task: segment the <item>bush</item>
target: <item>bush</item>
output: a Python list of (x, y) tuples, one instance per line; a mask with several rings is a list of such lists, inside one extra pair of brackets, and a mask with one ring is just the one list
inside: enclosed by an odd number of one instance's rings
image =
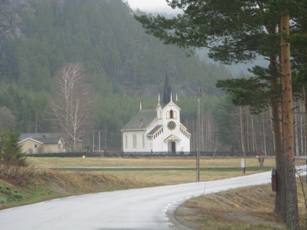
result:
[[(4, 186), (0, 185), (0, 193), (4, 194), (6, 197), (3, 201), (2, 199), (2, 203), (5, 203), (5, 201), (18, 201), (22, 199), (23, 197), (23, 195), (18, 191), (8, 186)], [(0, 202), (1, 204), (1, 199)]]
[(37, 172), (35, 171), (33, 167), (23, 167), (8, 165), (0, 164), (0, 179), (4, 180), (4, 181), (8, 182), (17, 186), (25, 186), (31, 184), (35, 180)]
[(25, 154), (23, 154), (20, 147), (18, 143), (18, 135), (15, 134), (11, 132), (5, 132), (1, 134), (0, 135), (0, 163), (4, 164), (4, 165), (25, 166), (26, 164), (26, 158)]

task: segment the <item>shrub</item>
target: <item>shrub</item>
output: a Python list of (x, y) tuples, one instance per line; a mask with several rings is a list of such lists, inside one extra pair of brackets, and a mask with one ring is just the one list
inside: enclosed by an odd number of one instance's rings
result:
[(33, 167), (24, 167), (8, 165), (0, 164), (0, 179), (1, 179), (17, 186), (25, 186), (31, 184), (35, 180), (37, 172), (35, 171)]
[(25, 166), (26, 164), (26, 158), (25, 154), (23, 154), (20, 147), (18, 143), (18, 135), (15, 134), (11, 132), (5, 132), (0, 134), (0, 163), (4, 164), (4, 165)]
[[(2, 202), (3, 204), (5, 200), (10, 201), (17, 201), (22, 199), (23, 197), (23, 195), (18, 191), (8, 186), (1, 186), (0, 184), (0, 193), (1, 193), (7, 196)], [(1, 199), (0, 202), (1, 204)]]

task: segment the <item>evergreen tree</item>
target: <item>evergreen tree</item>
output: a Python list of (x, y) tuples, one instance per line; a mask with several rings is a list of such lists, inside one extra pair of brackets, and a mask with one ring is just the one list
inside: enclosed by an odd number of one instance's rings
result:
[(25, 158), (26, 160), (25, 154), (23, 154), (20, 147), (18, 143), (18, 135), (9, 131), (1, 133), (0, 138), (0, 163), (7, 165), (23, 166), (27, 165), (26, 164)]
[[(245, 1), (235, 0), (230, 3), (226, 0), (207, 1), (197, 0), (188, 1), (182, 0), (168, 0), (170, 6), (181, 9), (183, 13), (173, 18), (166, 18), (160, 15), (156, 16), (139, 15), (135, 18), (140, 21), (148, 32), (161, 39), (168, 44), (176, 44), (182, 47), (207, 47), (210, 51), (209, 56), (214, 59), (225, 63), (242, 62), (253, 59), (258, 55), (262, 55), (268, 58), (270, 64), (266, 71), (270, 72), (268, 81), (269, 86), (261, 85), (265, 91), (270, 88), (273, 93), (271, 94), (272, 112), (277, 141), (278, 148), (276, 153), (277, 157), (276, 163), (279, 176), (279, 185), (281, 185), (277, 195), (276, 210), (284, 219), (290, 228), (297, 229), (297, 220), (296, 187), (295, 180), (293, 160), (293, 150), (287, 151), (292, 148), (291, 131), (288, 135), (284, 135), (286, 145), (284, 147), (281, 137), (281, 133), (277, 130), (281, 128), (279, 108), (281, 100), (274, 94), (279, 91), (278, 81), (282, 75), (281, 84), (283, 87), (282, 93), (283, 97), (283, 103), (286, 108), (283, 114), (284, 121), (283, 126), (284, 133), (290, 131), (291, 121), (291, 110), (290, 105), (292, 101), (290, 93), (291, 91), (291, 73), (288, 63), (291, 57), (285, 58), (288, 62), (281, 62), (281, 76), (278, 72), (279, 67), (277, 61), (280, 53), (283, 58), (283, 52), (289, 56), (289, 50), (279, 49), (280, 44), (286, 44), (285, 40), (289, 39), (288, 31), (281, 26), (283, 21), (285, 26), (285, 15), (294, 22), (299, 18), (306, 18), (306, 1), (293, 0), (267, 1)], [(250, 81), (240, 80), (240, 84), (245, 87), (235, 87), (236, 89), (230, 89), (234, 92), (238, 88), (252, 87), (252, 91), (257, 89), (261, 83), (254, 79)], [(287, 152), (288, 160), (286, 165), (284, 163), (284, 155), (281, 151)], [(287, 176), (289, 182), (285, 188), (284, 176)], [(234, 82), (224, 82), (223, 86), (227, 88), (226, 84), (238, 83), (239, 81)], [(285, 165), (288, 169), (286, 175), (283, 170)], [(263, 106), (262, 99), (256, 103)], [(286, 190), (287, 192), (287, 204), (285, 197)], [(284, 30), (288, 38), (285, 38)], [(290, 186), (292, 190), (289, 196)], [(251, 94), (249, 90), (246, 95)]]

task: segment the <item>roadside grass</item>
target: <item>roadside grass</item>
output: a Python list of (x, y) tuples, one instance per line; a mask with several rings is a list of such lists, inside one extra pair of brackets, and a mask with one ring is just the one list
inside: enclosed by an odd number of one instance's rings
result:
[[(168, 157), (136, 158), (38, 158), (31, 157), (27, 159), (30, 167), (8, 167), (0, 166), (0, 209), (21, 205), (28, 204), (55, 198), (73, 195), (114, 190), (152, 186), (194, 182), (195, 180), (195, 158), (191, 157)], [(205, 181), (219, 179), (236, 176), (241, 176), (240, 165), (240, 158), (202, 158), (201, 163), (202, 168), (201, 175), (201, 179)], [(270, 170), (274, 165), (274, 159), (266, 159), (264, 168), (259, 168), (257, 159), (253, 158), (247, 158), (247, 174), (250, 174)]]
[[(194, 182), (196, 177), (195, 172), (195, 158), (191, 157), (157, 157), (135, 158), (88, 158), (84, 159), (80, 158), (35, 158), (33, 157), (28, 159), (31, 165), (40, 168), (48, 168), (66, 171), (71, 171), (80, 172), (80, 171), (98, 174), (103, 173), (107, 175), (113, 175), (119, 178), (127, 178), (131, 180), (139, 181), (157, 185), (166, 185), (173, 184)], [(201, 160), (201, 180), (206, 181), (220, 179), (242, 175), (240, 165), (241, 158), (235, 157), (218, 157), (214, 158), (204, 157)], [(250, 157), (246, 159), (246, 175), (271, 170), (274, 166), (274, 158), (269, 158), (265, 160), (265, 164), (263, 168), (259, 168), (258, 160)]]
[[(176, 219), (183, 224), (194, 229), (199, 229), (222, 230), (226, 229), (233, 230), (248, 230), (246, 229), (261, 230), (286, 229), (274, 213), (274, 205), (275, 195), (271, 190), (271, 185), (265, 185), (261, 186), (258, 186), (233, 190), (205, 196), (194, 198), (184, 203), (181, 207), (176, 210)], [(302, 191), (298, 184), (299, 205), (301, 220), (301, 229), (306, 229), (307, 213), (304, 207), (304, 203)]]
[[(146, 181), (150, 183), (162, 185), (169, 185), (183, 183), (188, 183), (195, 182), (196, 178), (196, 174), (195, 170), (149, 170), (151, 171), (145, 170), (114, 170), (112, 171), (104, 171), (105, 174), (114, 175), (120, 178), (126, 177), (133, 180), (142, 181)], [(201, 181), (205, 181), (221, 179), (227, 178), (231, 177), (242, 176), (240, 168), (227, 168), (225, 169), (221, 168), (217, 170), (203, 169), (201, 171)], [(248, 168), (246, 175), (263, 172), (263, 169), (253, 168)], [(265, 168), (266, 170), (270, 170), (269, 168)]]
[(109, 191), (132, 188), (145, 187), (153, 184), (148, 183), (129, 180), (130, 179), (122, 179), (112, 175), (106, 175), (102, 173), (90, 173), (68, 172), (61, 172), (50, 170), (43, 170), (35, 169), (32, 167), (8, 167), (0, 166), (0, 209), (21, 205), (33, 203), (49, 199), (81, 194), (97, 192)]
[[(29, 157), (27, 159), (29, 163), (38, 167), (43, 168), (47, 168), (84, 167), (150, 167), (152, 168), (157, 167), (186, 167), (188, 168), (195, 167), (195, 157), (153, 157), (123, 158), (119, 158), (89, 157), (84, 159), (76, 157), (72, 158), (66, 157)], [(240, 157), (201, 157), (201, 167), (211, 168), (230, 167), (240, 167)], [(246, 158), (247, 167), (258, 167), (258, 161), (254, 156)], [(276, 164), (274, 158), (267, 158), (264, 163), (266, 167), (272, 167)]]

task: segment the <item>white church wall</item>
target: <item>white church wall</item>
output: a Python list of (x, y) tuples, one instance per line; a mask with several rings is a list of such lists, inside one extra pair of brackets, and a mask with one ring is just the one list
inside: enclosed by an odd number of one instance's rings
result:
[(123, 151), (126, 152), (144, 152), (145, 147), (146, 143), (146, 139), (144, 135), (144, 131), (127, 131), (122, 133), (124, 134), (122, 135), (123, 139)]

